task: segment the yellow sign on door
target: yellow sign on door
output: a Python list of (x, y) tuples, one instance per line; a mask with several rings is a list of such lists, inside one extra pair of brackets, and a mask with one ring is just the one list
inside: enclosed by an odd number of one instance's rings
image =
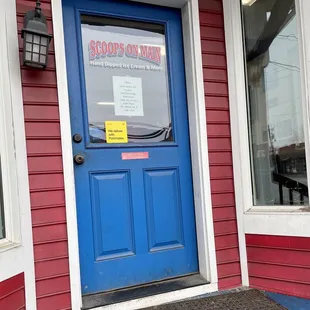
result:
[(105, 122), (106, 134), (106, 139), (107, 143), (128, 143), (127, 126), (127, 122), (125, 121), (107, 121)]

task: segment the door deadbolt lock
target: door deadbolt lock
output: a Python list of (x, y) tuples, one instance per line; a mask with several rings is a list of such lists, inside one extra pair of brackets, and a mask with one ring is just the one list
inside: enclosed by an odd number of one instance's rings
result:
[(73, 141), (77, 143), (80, 143), (82, 140), (82, 136), (79, 134), (75, 134), (73, 137)]
[(85, 160), (85, 158), (82, 154), (78, 154), (74, 156), (74, 162), (79, 165), (83, 164)]

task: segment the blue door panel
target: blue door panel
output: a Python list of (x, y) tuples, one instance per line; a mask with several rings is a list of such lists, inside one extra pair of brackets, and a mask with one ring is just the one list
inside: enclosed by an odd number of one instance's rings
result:
[(99, 172), (90, 175), (91, 179), (91, 186), (93, 221), (93, 235), (95, 255), (95, 260), (97, 261), (114, 258), (118, 258), (133, 255), (135, 251), (134, 241), (132, 200), (131, 196), (130, 175), (129, 171), (112, 172)]
[[(123, 1), (109, 1), (63, 0), (63, 12), (72, 135), (78, 133), (83, 137), (82, 143), (73, 143), (73, 155), (79, 153), (84, 154), (85, 160), (84, 165), (75, 165), (75, 180), (79, 241), (82, 293), (87, 294), (122, 288), (198, 272), (198, 266), (190, 155), (182, 34), (181, 14), (178, 10)], [(170, 100), (174, 142), (138, 144), (90, 144), (88, 122), (85, 77), (81, 38), (81, 14), (104, 16), (162, 24), (166, 30), (166, 42), (168, 63)], [(147, 152), (150, 158), (142, 160), (122, 160), (123, 152)]]
[(149, 250), (153, 252), (179, 247), (184, 247), (183, 225), (182, 216), (182, 209), (180, 193), (179, 178), (179, 174), (178, 169), (157, 169), (145, 171), (145, 183), (147, 223), (149, 243)]

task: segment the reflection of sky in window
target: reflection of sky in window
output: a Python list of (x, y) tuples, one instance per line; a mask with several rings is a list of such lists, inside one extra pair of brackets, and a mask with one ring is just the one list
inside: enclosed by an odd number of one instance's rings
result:
[[(275, 136), (274, 147), (281, 147), (292, 144), (304, 142), (303, 121), (303, 116), (301, 100), (299, 52), (298, 48), (297, 27), (295, 15), (291, 20), (282, 30), (273, 41), (269, 49), (269, 63), (265, 70), (265, 86), (267, 101), (267, 113), (269, 126), (274, 129)], [(284, 128), (283, 124), (287, 124), (290, 123), (284, 135)], [(272, 103), (277, 102), (277, 104)]]
[(5, 237), (5, 223), (4, 212), (3, 195), (2, 177), (1, 161), (1, 157), (0, 159), (0, 239), (6, 238)]
[[(168, 81), (166, 71), (165, 40), (165, 36), (154, 32), (130, 28), (111, 26), (98, 26), (82, 24), (83, 51), (85, 75), (86, 82), (89, 123), (102, 127), (105, 120), (124, 120), (128, 122), (145, 124), (161, 128), (169, 126), (170, 118), (168, 99)], [(162, 71), (152, 71), (116, 68), (108, 68), (97, 66), (90, 66), (88, 46), (91, 40), (138, 45), (148, 45), (161, 47), (162, 51), (161, 55), (162, 59)], [(142, 88), (144, 116), (133, 116), (129, 117), (123, 116), (115, 116), (114, 110), (113, 81), (113, 76), (122, 76), (137, 77), (142, 79)], [(94, 60), (100, 62), (120, 63), (138, 65), (155, 65), (142, 59), (136, 59), (125, 55), (122, 57), (107, 57)]]

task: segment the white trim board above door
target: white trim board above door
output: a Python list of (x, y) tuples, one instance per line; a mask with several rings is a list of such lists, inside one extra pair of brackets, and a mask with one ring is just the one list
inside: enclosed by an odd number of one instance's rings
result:
[[(195, 288), (182, 290), (133, 301), (113, 306), (114, 309), (138, 309), (146, 306), (151, 306), (203, 294), (217, 290), (217, 272), (211, 202), (211, 197), (206, 123), (203, 76), (202, 69), (202, 61), (200, 41), (200, 31), (198, 1), (194, 0), (188, 1), (184, 6), (184, 0), (165, 1), (165, 6), (182, 7), (183, 33), (185, 56), (185, 63), (190, 135), (193, 182), (199, 265), (199, 273), (212, 284)], [(70, 274), (72, 309), (80, 309), (82, 304), (81, 295), (77, 223), (72, 152), (69, 105), (65, 51), (61, 0), (52, 0), (55, 51), (57, 74), (59, 104), (65, 186), (69, 251)], [(138, 1), (149, 3), (158, 4), (158, 1)], [(96, 309), (105, 309), (101, 307)]]

